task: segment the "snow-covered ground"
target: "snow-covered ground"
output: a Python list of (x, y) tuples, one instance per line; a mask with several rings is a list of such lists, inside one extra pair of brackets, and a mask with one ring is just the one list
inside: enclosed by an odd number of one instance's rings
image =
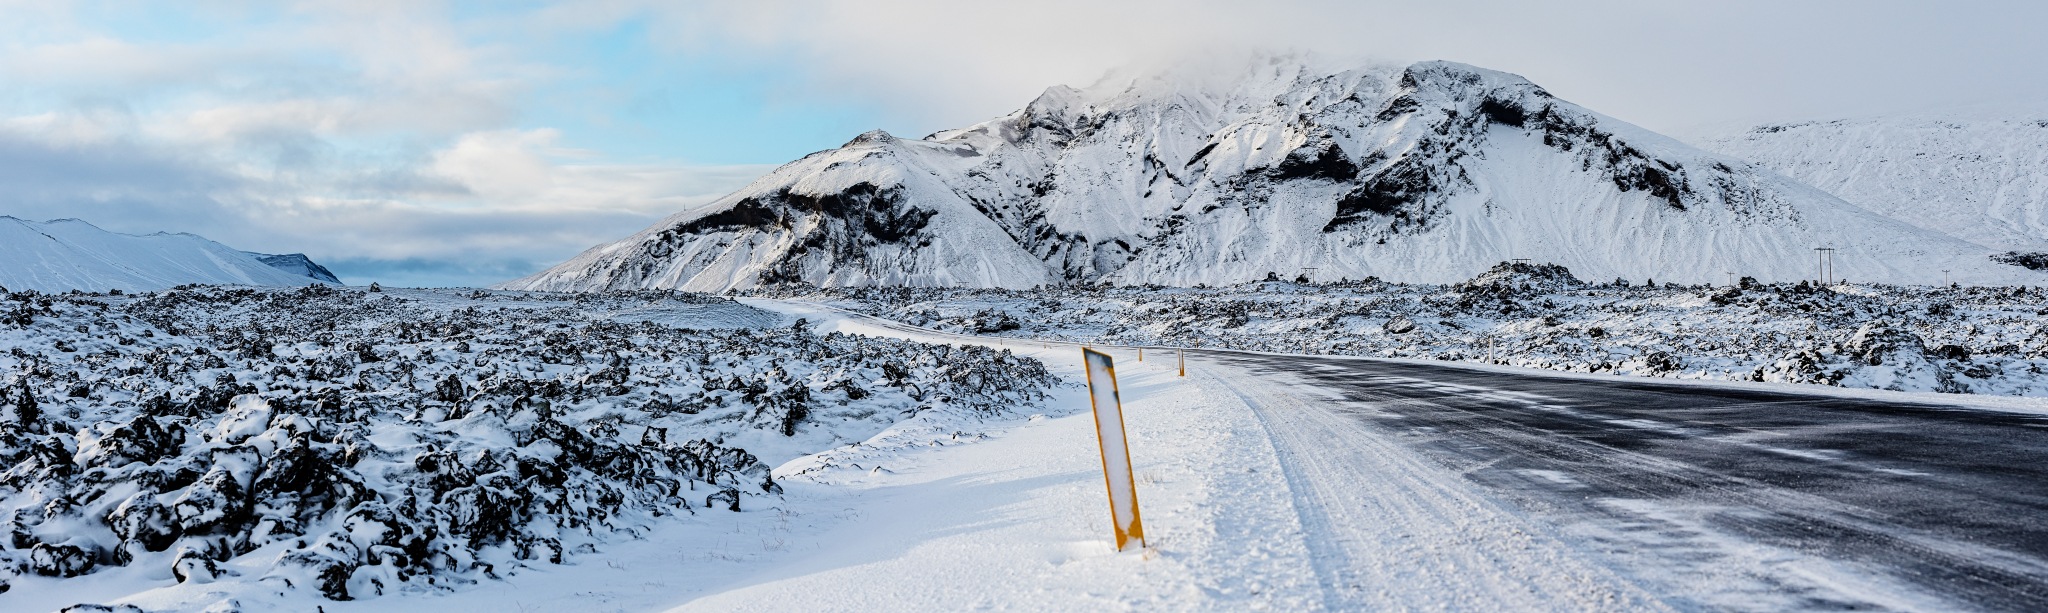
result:
[[(1141, 363), (1134, 352), (1116, 351), (1150, 542), (1141, 553), (1112, 550), (1093, 431), (1081, 387), (1070, 383), (1053, 388), (1050, 399), (995, 412), (925, 411), (888, 426), (865, 440), (784, 462), (773, 471), (780, 492), (748, 495), (741, 513), (699, 507), (696, 514), (630, 516), (613, 538), (590, 538), (560, 564), (510, 563), (495, 577), (448, 589), (402, 589), (348, 601), (326, 600), (316, 589), (287, 589), (259, 579), (278, 557), (267, 551), (228, 560), (218, 580), (180, 582), (160, 565), (107, 568), (75, 578), (15, 577), (0, 606), (9, 610), (50, 610), (76, 602), (134, 604), (146, 610), (261, 610), (320, 607), (325, 610), (912, 610), (988, 608), (1022, 610), (1319, 610), (1326, 602), (1277, 457), (1258, 420), (1213, 380), (1180, 377), (1163, 354)], [(859, 321), (836, 311), (797, 304), (749, 301), (781, 312), (783, 321), (807, 317), (820, 335), (838, 332), (943, 342), (954, 339)], [(1045, 361), (1054, 375), (1079, 380), (1079, 352), (1071, 345), (1023, 346), (994, 339), (978, 344)]]
[(2021, 396), (2048, 396), (2048, 333), (2039, 316), (2048, 312), (2048, 292), (2038, 287), (1954, 287), (1787, 283), (1713, 287), (1654, 284), (1649, 280), (1586, 283), (1557, 266), (1505, 263), (1470, 280), (1450, 285), (1393, 284), (1374, 279), (1314, 284), (1259, 282), (1216, 288), (1116, 288), (1064, 286), (1025, 291), (921, 288), (820, 289), (795, 287), (755, 291), (753, 295), (799, 297), (944, 331), (1133, 345), (1191, 346), (1289, 353), (1411, 358), (1509, 365), (1573, 372), (1697, 379), (1816, 384), (1858, 388)]
[[(1659, 610), (1658, 602), (1510, 511), (1473, 493), (1460, 476), (1394, 446), (1370, 452), (1379, 463), (1349, 468), (1400, 471), (1401, 478), (1358, 480), (1345, 497), (1400, 502), (1383, 514), (1355, 524), (1364, 538), (1335, 543), (1311, 536), (1312, 500), (1290, 476), (1305, 458), (1284, 458), (1273, 433), (1242, 396), (1246, 389), (1269, 393), (1290, 383), (1234, 380), (1235, 370), (1198, 364), (1183, 379), (1170, 352), (1152, 351), (1140, 363), (1136, 349), (1104, 347), (1115, 356), (1148, 539), (1144, 551), (1119, 554), (1112, 547), (1099, 457), (1082, 389), (1069, 387), (1050, 404), (1057, 411), (1018, 422), (989, 424), (988, 437), (972, 444), (907, 450), (843, 448), (781, 466), (776, 475), (790, 492), (811, 491), (806, 482), (843, 488), (819, 503), (861, 510), (857, 518), (834, 516), (807, 523), (809, 545), (737, 582), (709, 589), (674, 611), (1014, 610), (1315, 611), (1372, 608), (1531, 610)], [(939, 341), (962, 339), (841, 316), (799, 303), (749, 302), (828, 323), (820, 328)], [(1044, 361), (1056, 374), (1078, 380), (1081, 354), (1073, 344), (976, 339)], [(1372, 570), (1365, 575), (1348, 574), (1352, 561)]]
[[(693, 512), (615, 512), (607, 529), (566, 538), (560, 564), (498, 551), (496, 574), (426, 573), (456, 584), (401, 583), (381, 595), (358, 593), (345, 602), (268, 580), (290, 548), (276, 545), (222, 561), (216, 579), (178, 581), (163, 554), (69, 578), (17, 576), (0, 596), (0, 610), (45, 611), (80, 602), (131, 604), (149, 611), (503, 611), (534, 610), (652, 611), (1091, 610), (1659, 610), (1698, 602), (1770, 609), (1771, 594), (1718, 594), (1710, 584), (1617, 565), (1550, 526), (1486, 495), (1460, 473), (1391, 440), (1359, 447), (1372, 434), (1291, 406), (1316, 402), (1322, 392), (1299, 381), (1251, 378), (1223, 364), (1195, 359), (1183, 379), (1169, 350), (1101, 346), (1115, 356), (1149, 541), (1141, 552), (1113, 551), (1100, 465), (1074, 344), (996, 337), (973, 339), (855, 316), (830, 306), (749, 298), (735, 302), (661, 293), (599, 296), (392, 291), (388, 297), (353, 291), (347, 298), (435, 324), (459, 312), (471, 318), (471, 353), (515, 363), (514, 352), (484, 350), (535, 337), (486, 330), (481, 321), (518, 323), (543, 334), (553, 322), (653, 321), (710, 338), (749, 339), (767, 355), (786, 355), (793, 321), (803, 318), (813, 338), (896, 338), (894, 357), (946, 344), (982, 346), (1040, 363), (1062, 382), (1034, 403), (1017, 396), (992, 410), (925, 410), (863, 426), (810, 417), (835, 435), (795, 444), (734, 412), (728, 425), (672, 423), (668, 438), (714, 434), (747, 446), (772, 464), (777, 491), (747, 490), (739, 513), (690, 502)], [(15, 347), (45, 347), (60, 339), (89, 356), (117, 347), (184, 348), (197, 339), (80, 303), (108, 297), (53, 300), (40, 323), (8, 332)], [(1847, 570), (1802, 564), (1816, 589), (1862, 593), (1866, 601), (1909, 610), (1927, 604)], [(419, 349), (441, 350), (463, 340), (382, 327), (397, 360), (434, 368)], [(637, 341), (626, 400), (691, 385), (644, 374), (661, 344)], [(244, 301), (188, 305), (185, 315), (262, 328), (267, 323)], [(559, 420), (595, 439), (604, 405), (632, 404), (600, 396), (568, 403)], [(49, 398), (41, 409), (66, 424), (93, 420), (65, 413), (90, 402)], [(97, 330), (105, 319), (123, 333), (49, 338), (81, 321)], [(415, 418), (386, 420), (383, 427), (424, 431), (460, 425)], [(1840, 390), (1832, 393), (1927, 401), (1934, 394)], [(27, 493), (7, 489), (0, 500), (24, 510)], [(617, 437), (650, 417), (626, 412)], [(913, 385), (931, 384), (941, 371), (916, 369)], [(543, 373), (568, 374), (575, 367), (543, 363)], [(910, 392), (871, 384), (879, 397)], [(108, 398), (112, 390), (92, 387), (85, 399)], [(288, 390), (296, 380), (258, 379)], [(303, 303), (289, 303), (294, 311), (323, 315)], [(1663, 594), (1665, 583), (1697, 591)], [(1693, 380), (1707, 386), (1761, 384)], [(1315, 436), (1343, 438), (1340, 450)], [(600, 474), (581, 482), (605, 488)]]
[[(0, 523), (0, 610), (46, 610), (80, 601), (129, 601), (156, 610), (202, 610), (233, 600), (255, 610), (387, 597), (488, 592), (541, 566), (601, 562), (600, 548), (650, 534), (715, 535), (732, 509), (761, 510), (782, 502), (772, 466), (896, 429), (998, 418), (1035, 407), (1055, 382), (1037, 362), (987, 350), (815, 332), (802, 322), (719, 298), (662, 292), (594, 296), (411, 290), (206, 287), (126, 296), (7, 294), (0, 336)], [(687, 548), (690, 555), (729, 555), (709, 546)]]

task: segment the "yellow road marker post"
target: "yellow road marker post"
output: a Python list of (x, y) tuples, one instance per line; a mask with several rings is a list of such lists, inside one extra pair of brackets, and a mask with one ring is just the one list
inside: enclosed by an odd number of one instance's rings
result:
[(1092, 406), (1105, 473), (1105, 478), (1118, 552), (1125, 551), (1130, 541), (1135, 538), (1141, 549), (1145, 544), (1135, 489), (1135, 480), (1127, 444), (1112, 360), (1107, 354), (1084, 348), (1083, 353)]

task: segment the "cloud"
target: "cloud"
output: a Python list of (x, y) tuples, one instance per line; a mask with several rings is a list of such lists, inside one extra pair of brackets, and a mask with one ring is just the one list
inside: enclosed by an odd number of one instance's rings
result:
[(232, 217), (213, 200), (212, 193), (240, 188), (242, 179), (201, 162), (140, 143), (93, 134), (81, 137), (76, 133), (82, 128), (62, 127), (51, 131), (59, 137), (46, 139), (14, 130), (0, 129), (0, 194), (5, 194), (5, 212), (19, 217), (40, 218), (73, 217), (101, 218), (136, 217), (155, 220), (183, 219), (204, 224)]
[(490, 279), (509, 280), (523, 277), (542, 270), (553, 262), (541, 263), (517, 259), (486, 261), (449, 260), (414, 258), (398, 260), (380, 260), (360, 258), (344, 258), (323, 262), (326, 267), (345, 283), (353, 285), (367, 285), (371, 283), (394, 287), (472, 287), (480, 285), (475, 279)]
[[(757, 166), (689, 166), (661, 159), (609, 162), (601, 153), (562, 147), (557, 129), (514, 127), (526, 95), (563, 70), (507, 44), (465, 30), (442, 4), (409, 2), (303, 2), (278, 11), (262, 5), (212, 4), (188, 16), (201, 27), (124, 37), (85, 15), (94, 9), (60, 3), (0, 3), (0, 33), (17, 35), (0, 49), (0, 204), (0, 213), (35, 219), (78, 217), (121, 232), (186, 231), (252, 251), (309, 254), (343, 276), (475, 285), (507, 280), (631, 232), (683, 207), (702, 205), (743, 185), (769, 169)], [(31, 16), (49, 29), (18, 28)]]
[(535, 262), (558, 263), (590, 246), (629, 234), (675, 211), (704, 204), (733, 191), (772, 169), (766, 166), (693, 166), (567, 163), (549, 156), (578, 154), (552, 147), (553, 133), (541, 131), (482, 131), (458, 137), (452, 146), (426, 154), (426, 163), (390, 171), (340, 165), (299, 173), (251, 172), (210, 158), (177, 154), (172, 148), (119, 139), (80, 139), (55, 143), (16, 131), (0, 131), (0, 192), (9, 195), (0, 212), (30, 219), (77, 217), (120, 232), (190, 231), (244, 250), (278, 253), (304, 252), (322, 262), (344, 262), (333, 270), (350, 282), (391, 274), (414, 284), (484, 285), (536, 272)]
[(1882, 112), (2001, 99), (2037, 99), (2048, 91), (2048, 39), (2032, 32), (2048, 18), (2048, 4), (1974, 1), (1954, 3), (1740, 0), (1710, 3), (1667, 3), (1612, 0), (1501, 1), (1271, 0), (1265, 2), (1048, 0), (1023, 5), (932, 0), (762, 0), (742, 3), (653, 3), (648, 10), (660, 16), (657, 36), (678, 53), (765, 58), (804, 72), (790, 83), (791, 96), (859, 96), (879, 100), (921, 131), (967, 125), (1020, 107), (1049, 84), (1086, 85), (1113, 67), (1259, 49), (1402, 61), (1448, 59), (1521, 74), (1576, 102), (1655, 129), (1682, 131), (1689, 126)]

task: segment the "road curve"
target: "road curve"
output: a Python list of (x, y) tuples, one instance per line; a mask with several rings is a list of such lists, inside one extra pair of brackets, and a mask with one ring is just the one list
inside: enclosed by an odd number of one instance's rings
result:
[[(1232, 372), (1223, 381), (1288, 381), (1281, 394), (1239, 392), (1266, 419), (1283, 454), (1314, 458), (1391, 441), (1447, 469), (1666, 607), (1681, 610), (2048, 610), (2048, 419), (2003, 412), (1770, 391), (1665, 383), (1635, 378), (1593, 379), (1552, 377), (1408, 362), (1194, 350), (1189, 360)], [(1318, 510), (1346, 525), (1370, 521), (1372, 508)], [(1347, 483), (1307, 483), (1306, 488), (1341, 491)], [(1343, 497), (1325, 497), (1315, 504), (1344, 506)], [(1581, 609), (1571, 597), (1552, 604)], [(1333, 429), (1331, 418), (1359, 427)], [(1358, 539), (1356, 534), (1332, 534), (1330, 540)]]
[[(1294, 459), (1288, 481), (1303, 504), (1303, 527), (1327, 547), (1323, 571), (1332, 609), (1840, 611), (2048, 611), (2048, 418), (1930, 403), (1891, 402), (1785, 391), (1680, 384), (1633, 377), (1579, 378), (1403, 361), (1191, 349), (1188, 363), (1215, 376), (1262, 416), (1281, 455)], [(1430, 551), (1445, 567), (1367, 559), (1361, 553), (1386, 553), (1383, 540), (1409, 538), (1450, 543)], [(1472, 487), (1456, 489), (1405, 474), (1390, 445), (1426, 458)], [(879, 326), (967, 341), (1082, 346), (1072, 342), (958, 335), (847, 312)], [(1481, 520), (1497, 504), (1548, 539), (1540, 543)], [(1412, 500), (1375, 500), (1361, 494), (1360, 479), (1408, 482), (1392, 489)], [(1379, 511), (1441, 518), (1445, 526), (1383, 526)], [(1539, 550), (1554, 542), (1576, 549), (1575, 559), (1514, 556), (1515, 548)], [(1523, 592), (1521, 602), (1471, 600), (1458, 584), (1484, 595)], [(1388, 583), (1426, 596), (1404, 600), (1387, 594)], [(1474, 573), (1494, 575), (1446, 581), (1431, 574)]]

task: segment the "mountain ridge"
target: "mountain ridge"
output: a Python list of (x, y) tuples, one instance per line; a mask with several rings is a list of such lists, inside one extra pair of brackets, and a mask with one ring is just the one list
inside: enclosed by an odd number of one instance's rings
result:
[(597, 247), (546, 271), (495, 288), (567, 291), (665, 287), (709, 291), (797, 281), (821, 285), (960, 285), (1026, 288), (1042, 284), (1105, 281), (1183, 285), (1229, 283), (1315, 267), (1318, 276), (1433, 282), (1464, 280), (1503, 260), (1522, 258), (1562, 264), (1592, 279), (1623, 277), (1708, 282), (1733, 272), (1770, 281), (1811, 277), (1814, 247), (1836, 246), (1839, 276), (1871, 281), (1930, 282), (1944, 269), (1969, 282), (2023, 282), (2039, 274), (1991, 262), (1984, 247), (1877, 215), (1744, 160), (1714, 154), (1561, 100), (1520, 76), (1445, 61), (1322, 72), (1295, 58), (1263, 58), (1231, 78), (1191, 84), (1167, 78), (1108, 79), (1084, 90), (1056, 85), (1012, 115), (914, 140), (868, 131), (839, 148), (806, 155), (711, 205), (673, 215), (633, 236)]

